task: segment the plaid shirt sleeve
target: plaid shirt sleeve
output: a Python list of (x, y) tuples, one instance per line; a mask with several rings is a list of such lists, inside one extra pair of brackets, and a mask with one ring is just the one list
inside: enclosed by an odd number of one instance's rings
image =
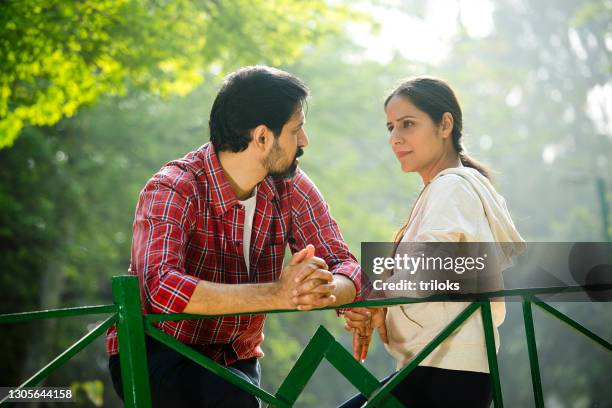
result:
[(185, 252), (190, 228), (195, 225), (196, 210), (193, 195), (189, 194), (189, 183), (173, 177), (167, 178), (163, 175), (157, 175), (148, 182), (141, 194), (137, 208), (133, 228), (132, 259), (132, 273), (137, 273), (144, 296), (145, 309), (153, 313), (179, 313), (183, 311), (192, 295), (199, 280), (195, 277), (185, 273)]
[(352, 281), (356, 289), (356, 299), (360, 299), (361, 289), (360, 277), (361, 269), (356, 259), (351, 253), (342, 236), (337, 224), (330, 214), (329, 208), (322, 195), (313, 183), (303, 171), (299, 170), (295, 180), (292, 202), (293, 217), (292, 236), (290, 242), (291, 252), (297, 252), (309, 244), (315, 245), (315, 255), (324, 259), (332, 273), (344, 275)]

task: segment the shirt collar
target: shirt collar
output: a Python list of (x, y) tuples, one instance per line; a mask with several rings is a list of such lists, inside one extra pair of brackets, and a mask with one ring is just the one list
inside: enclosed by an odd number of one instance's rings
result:
[[(229, 183), (221, 166), (212, 144), (208, 143), (202, 147), (205, 174), (208, 182), (212, 200), (212, 206), (216, 214), (222, 215), (238, 203), (238, 200)], [(262, 198), (268, 201), (274, 199), (278, 199), (278, 192), (271, 177), (267, 176), (258, 186), (257, 191), (258, 199)]]

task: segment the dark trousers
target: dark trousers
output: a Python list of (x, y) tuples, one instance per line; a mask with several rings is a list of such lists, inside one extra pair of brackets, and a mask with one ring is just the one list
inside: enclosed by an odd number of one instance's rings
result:
[[(418, 365), (406, 378), (399, 383), (391, 393), (406, 406), (412, 408), (436, 408), (440, 407), (449, 408), (455, 407), (460, 408), (468, 407), (473, 408), (485, 408), (490, 406), (492, 398), (490, 375), (486, 373), (443, 369)], [(340, 406), (342, 408), (360, 407), (368, 400), (362, 395), (357, 395)], [(393, 376), (389, 376), (382, 381), (386, 383)]]
[[(260, 407), (258, 399), (214, 374), (186, 357), (146, 335), (147, 360), (148, 364), (152, 403), (153, 407), (175, 408), (189, 407)], [(260, 366), (256, 358), (241, 360), (227, 368), (258, 387), (261, 374)], [(109, 368), (115, 390), (123, 401), (123, 392), (119, 355), (114, 355), (109, 358)]]

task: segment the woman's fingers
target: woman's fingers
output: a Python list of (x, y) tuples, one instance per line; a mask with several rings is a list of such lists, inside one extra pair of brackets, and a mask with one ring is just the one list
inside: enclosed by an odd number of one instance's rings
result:
[(355, 359), (363, 363), (367, 357), (369, 347), (371, 339), (371, 332), (365, 335), (361, 334), (354, 330), (353, 335), (353, 355)]
[(371, 339), (371, 331), (370, 334), (365, 336), (360, 336), (361, 348), (361, 353), (360, 360), (362, 363), (366, 360), (370, 343)]
[(365, 308), (354, 308), (349, 310), (345, 311), (344, 315), (346, 323), (351, 329), (368, 330), (371, 328), (371, 313)]
[(382, 342), (386, 344), (389, 344), (388, 336), (387, 331), (386, 324), (383, 323), (382, 325), (377, 328), (379, 333), (379, 336)]
[(385, 321), (387, 311), (383, 308), (352, 308), (344, 313), (346, 323), (345, 329), (353, 332), (353, 355), (359, 361), (363, 362), (367, 357), (369, 347), (371, 340), (373, 329), (377, 327), (381, 340), (387, 345), (388, 339)]
[(353, 321), (367, 321), (371, 320), (371, 312), (366, 308), (355, 308), (347, 310), (344, 314), (345, 318), (345, 319)]
[(352, 343), (353, 355), (356, 360), (360, 362), (361, 352), (361, 346), (359, 341), (359, 337), (353, 330)]

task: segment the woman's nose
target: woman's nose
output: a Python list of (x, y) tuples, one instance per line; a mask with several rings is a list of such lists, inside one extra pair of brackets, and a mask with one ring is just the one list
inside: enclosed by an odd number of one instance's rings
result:
[(397, 132), (395, 128), (389, 132), (388, 143), (392, 146), (396, 144), (400, 144), (402, 141), (402, 139)]

